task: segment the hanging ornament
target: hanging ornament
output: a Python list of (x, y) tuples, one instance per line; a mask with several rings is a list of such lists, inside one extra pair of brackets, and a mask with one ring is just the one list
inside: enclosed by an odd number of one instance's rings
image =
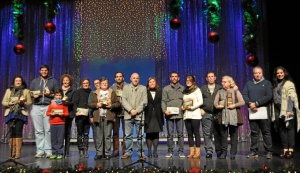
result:
[(24, 54), (25, 50), (25, 49), (24, 45), (23, 45), (19, 43), (15, 45), (13, 49), (15, 53), (15, 54), (19, 55)]
[(45, 30), (46, 32), (52, 34), (50, 33), (54, 33), (56, 31), (56, 27), (55, 24), (54, 24), (51, 22), (47, 22), (45, 25)]
[(175, 17), (171, 19), (173, 20), (170, 21), (170, 27), (175, 30), (179, 29), (181, 25), (181, 22), (179, 18)]
[(212, 43), (217, 43), (220, 39), (220, 37), (218, 33), (213, 31), (209, 33), (208, 37), (208, 41)]
[(251, 67), (254, 67), (258, 65), (258, 59), (253, 55), (249, 55), (246, 60), (247, 65)]

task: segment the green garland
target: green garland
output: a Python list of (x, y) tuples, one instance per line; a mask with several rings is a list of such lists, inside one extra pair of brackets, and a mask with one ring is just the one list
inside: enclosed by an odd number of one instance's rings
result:
[(221, 21), (220, 12), (221, 7), (220, 7), (219, 3), (220, 5), (220, 0), (208, 0), (207, 3), (207, 8), (206, 15), (208, 18), (209, 22), (209, 26), (214, 30), (218, 27)]
[(178, 17), (180, 16), (180, 12), (184, 9), (183, 8), (182, 6), (184, 2), (182, 1), (184, 0), (169, 0), (168, 3), (169, 6), (168, 7), (170, 16), (172, 17), (170, 18)]
[(18, 41), (22, 41), (23, 40), (24, 26), (23, 16), (24, 10), (24, 6), (22, 2), (21, 1), (23, 0), (13, 0), (13, 25), (14, 23), (12, 33), (13, 31), (14, 35), (18, 40)]
[(55, 15), (59, 12), (60, 8), (60, 6), (57, 0), (48, 0), (44, 2), (44, 6), (45, 5), (47, 9), (46, 10), (46, 16), (48, 20), (48, 21), (52, 22), (55, 17)]
[(243, 36), (243, 40), (245, 48), (248, 52), (246, 53), (254, 55), (254, 57), (256, 57), (257, 45), (257, 39), (256, 41), (257, 35), (257, 27), (259, 16), (260, 15), (257, 15), (255, 11), (256, 5), (256, 0), (242, 0), (243, 16), (245, 31), (245, 32)]

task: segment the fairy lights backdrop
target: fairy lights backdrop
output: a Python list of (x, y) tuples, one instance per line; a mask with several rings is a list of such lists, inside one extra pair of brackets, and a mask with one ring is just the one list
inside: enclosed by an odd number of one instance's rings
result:
[[(127, 83), (132, 72), (140, 72), (141, 83), (145, 85), (148, 77), (155, 76), (158, 80), (161, 87), (169, 84), (169, 73), (174, 70), (179, 72), (181, 79), (181, 84), (185, 84), (184, 80), (186, 75), (191, 74), (196, 76), (197, 85), (201, 86), (206, 83), (205, 78), (206, 71), (214, 70), (218, 76), (217, 83), (221, 81), (221, 76), (228, 75), (233, 76), (241, 91), (246, 81), (252, 78), (252, 67), (247, 66), (246, 61), (247, 52), (243, 45), (243, 33), (244, 29), (242, 5), (240, 1), (230, 0), (222, 0), (220, 6), (220, 13), (221, 21), (219, 26), (216, 30), (220, 36), (220, 40), (215, 44), (208, 42), (208, 34), (213, 30), (208, 24), (206, 13), (207, 1), (189, 0), (184, 0), (180, 14), (181, 27), (175, 30), (171, 29), (169, 23), (171, 17), (168, 13), (167, 0), (136, 0), (132, 1), (120, 0), (101, 1), (95, 0), (66, 0), (60, 2), (60, 9), (53, 20), (57, 30), (52, 34), (45, 32), (44, 26), (47, 21), (46, 14), (46, 9), (42, 1), (26, 0), (24, 12), (24, 38), (22, 42), (25, 47), (25, 54), (17, 55), (12, 51), (17, 42), (12, 32), (13, 24), (12, 3), (0, 1), (0, 61), (0, 80), (2, 84), (0, 88), (0, 96), (3, 96), (6, 89), (11, 83), (14, 76), (20, 73), (26, 80), (27, 84), (38, 75), (40, 64), (48, 64), (51, 69), (50, 73), (58, 80), (63, 73), (70, 73), (75, 79), (74, 88), (78, 88), (78, 84), (81, 78), (87, 77), (92, 80), (104, 76), (109, 78), (111, 85), (114, 81), (113, 77), (116, 71), (124, 71)], [(266, 30), (265, 5), (263, 0), (258, 0), (256, 9), (259, 15), (258, 31), (257, 36), (257, 55), (260, 64), (268, 73), (268, 67), (265, 63), (268, 57), (264, 31)], [(34, 139), (34, 131), (31, 119), (24, 129), (24, 139)], [(239, 128), (240, 139), (246, 140), (249, 133), (249, 126), (245, 117), (245, 124)], [(4, 139), (7, 132), (3, 116), (0, 116), (0, 139)], [(73, 136), (77, 135), (74, 127)], [(160, 135), (165, 136), (166, 130)], [(4, 114), (1, 106), (0, 113)], [(246, 116), (245, 109), (242, 110)]]

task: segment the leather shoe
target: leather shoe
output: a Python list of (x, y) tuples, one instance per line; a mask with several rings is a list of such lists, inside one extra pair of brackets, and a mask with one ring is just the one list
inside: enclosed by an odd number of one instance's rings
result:
[(235, 155), (231, 155), (230, 158), (231, 160), (235, 160)]
[(119, 153), (112, 153), (111, 157), (119, 157)]
[(98, 160), (102, 159), (102, 156), (100, 155), (96, 155), (94, 158), (94, 160)]
[(206, 156), (206, 158), (212, 158), (212, 154), (211, 153), (207, 153)]
[(155, 158), (158, 158), (158, 154), (153, 154), (154, 159)]
[(110, 156), (106, 156), (105, 158), (106, 160), (110, 160), (111, 157)]
[(152, 155), (150, 154), (148, 154), (148, 158), (152, 158)]

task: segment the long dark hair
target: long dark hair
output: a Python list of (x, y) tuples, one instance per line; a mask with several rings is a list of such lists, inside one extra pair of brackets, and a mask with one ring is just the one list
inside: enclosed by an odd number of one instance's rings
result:
[(18, 75), (16, 75), (13, 79), (11, 86), (9, 88), (11, 89), (15, 87), (14, 84), (16, 78), (20, 78), (22, 83), (21, 87), (23, 88), (27, 88), (27, 85), (22, 76)]
[(281, 69), (281, 71), (282, 69), (284, 73), (284, 77), (282, 81), (283, 82), (282, 85), (288, 80), (292, 82), (293, 82), (293, 80), (289, 73), (284, 67), (280, 66), (276, 68), (275, 68), (273, 76), (273, 88), (276, 88), (281, 81), (278, 80), (277, 75), (277, 70)]
[(194, 92), (198, 87), (196, 84), (196, 80), (195, 76), (191, 75), (188, 75), (186, 78), (186, 80), (190, 80), (192, 83), (192, 84), (189, 88), (187, 85), (183, 92), (183, 94), (189, 94)]

